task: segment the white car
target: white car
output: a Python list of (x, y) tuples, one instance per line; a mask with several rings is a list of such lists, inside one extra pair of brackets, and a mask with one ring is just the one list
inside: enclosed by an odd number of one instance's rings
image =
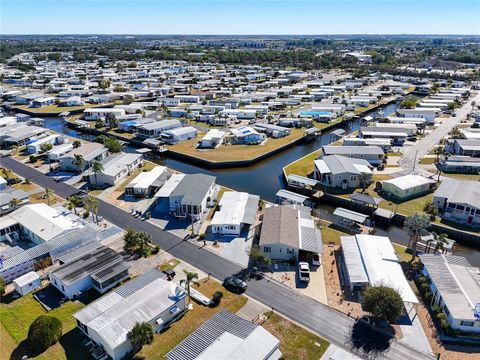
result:
[(306, 262), (299, 262), (298, 264), (299, 276), (299, 280), (303, 282), (307, 282), (307, 284), (310, 280), (310, 268), (308, 263)]

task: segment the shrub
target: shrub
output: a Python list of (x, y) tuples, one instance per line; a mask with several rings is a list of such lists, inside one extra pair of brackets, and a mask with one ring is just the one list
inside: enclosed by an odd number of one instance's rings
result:
[(379, 286), (374, 286), (367, 288), (364, 293), (364, 297), (362, 303), (362, 308), (363, 310), (371, 313), (374, 317), (383, 319), (387, 321), (392, 322), (399, 318), (403, 312), (404, 306), (403, 301), (397, 290), (386, 286), (381, 285)]
[(37, 353), (41, 353), (47, 349), (58, 341), (62, 334), (62, 323), (57, 318), (50, 316), (46, 315), (42, 315), (37, 318), (30, 326), (28, 333), (27, 340), (28, 345), (30, 349)]
[(35, 163), (37, 161), (37, 157), (34, 155), (30, 155), (29, 158), (29, 162), (31, 163)]
[(159, 245), (155, 245), (152, 251), (152, 254), (156, 255), (157, 254), (160, 252), (160, 247)]
[(212, 306), (218, 306), (220, 304), (221, 300), (222, 299), (224, 295), (222, 291), (217, 290), (217, 291), (214, 292), (212, 296)]
[(5, 293), (5, 285), (6, 287), (5, 281), (1, 276), (0, 278), (0, 295), (4, 295)]

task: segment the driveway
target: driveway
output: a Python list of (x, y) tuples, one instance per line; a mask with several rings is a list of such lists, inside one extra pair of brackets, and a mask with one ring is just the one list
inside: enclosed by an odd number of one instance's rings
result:
[(403, 343), (413, 348), (426, 354), (433, 354), (433, 352), (418, 315), (417, 314), (415, 309), (411, 303), (405, 304), (407, 314), (399, 320), (400, 327), (403, 335), (399, 342)]
[[(273, 308), (280, 313), (312, 330), (327, 340), (341, 347), (351, 346), (353, 351), (359, 345), (358, 341), (352, 343), (352, 329), (354, 329), (355, 320), (321, 303), (267, 279), (249, 281), (246, 294), (251, 297)], [(124, 229), (129, 227), (150, 233), (154, 242), (173, 256), (190, 264), (208, 274), (218, 279), (222, 279), (229, 275), (237, 273), (243, 268), (207, 250), (181, 239), (167, 231), (159, 231), (158, 227), (146, 221), (142, 221), (111, 205), (99, 199), (99, 214), (109, 221)], [(57, 183), (52, 179), (29, 167), (9, 157), (1, 158), (1, 164), (19, 175), (30, 179), (43, 187), (48, 187), (54, 190), (56, 194), (65, 198), (77, 192), (77, 189), (62, 183)], [(384, 352), (386, 358), (394, 360), (407, 360), (434, 359), (402, 343), (394, 342)], [(362, 334), (369, 338), (368, 332), (373, 330), (365, 330)], [(365, 357), (370, 355), (365, 353)]]

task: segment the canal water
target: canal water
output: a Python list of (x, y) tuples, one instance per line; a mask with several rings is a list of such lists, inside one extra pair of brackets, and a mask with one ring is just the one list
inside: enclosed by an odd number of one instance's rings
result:
[[(148, 159), (157, 163), (184, 173), (202, 173), (216, 176), (217, 183), (238, 191), (243, 191), (259, 195), (266, 200), (276, 202), (275, 193), (284, 186), (282, 168), (294, 161), (332, 142), (332, 137), (329, 131), (317, 137), (312, 142), (298, 144), (251, 166), (245, 167), (225, 169), (209, 169), (164, 156), (158, 155)], [(94, 136), (83, 134), (65, 126), (60, 118), (45, 118), (45, 127), (57, 132), (70, 136), (87, 140), (92, 140)], [(408, 237), (405, 231), (397, 226), (391, 225), (386, 229), (376, 228), (375, 235), (388, 236), (392, 241), (404, 245), (408, 245)], [(480, 251), (475, 249), (457, 245), (457, 254), (466, 257), (475, 266), (480, 266)], [(344, 125), (344, 130), (349, 134), (359, 129), (359, 119), (351, 121)], [(392, 114), (399, 104), (392, 103), (387, 105), (381, 110), (385, 116)], [(327, 205), (320, 205), (324, 210), (332, 212), (332, 208)], [(124, 151), (132, 152), (136, 149), (127, 145)]]

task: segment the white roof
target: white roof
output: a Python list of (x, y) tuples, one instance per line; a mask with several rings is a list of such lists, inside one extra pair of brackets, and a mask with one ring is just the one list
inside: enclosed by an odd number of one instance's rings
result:
[(367, 282), (372, 286), (381, 284), (396, 289), (400, 294), (404, 302), (417, 303), (419, 302), (406, 279), (395, 251), (388, 237), (360, 234), (352, 236), (341, 236), (342, 247), (348, 272), (351, 282)]
[(220, 138), (220, 139), (224, 137), (226, 133), (227, 132), (216, 129), (210, 129), (202, 139), (202, 141), (205, 140), (210, 140)]
[(111, 112), (109, 113), (125, 114), (125, 110), (120, 108), (90, 108), (84, 110), (84, 113), (106, 113)]
[(17, 222), (45, 241), (50, 240), (67, 231), (70, 231), (84, 226), (81, 220), (63, 207), (51, 207), (42, 203), (25, 205), (8, 215), (8, 217), (12, 218)]
[(0, 176), (0, 184), (6, 184), (7, 182), (4, 178)]
[(221, 199), (219, 203), (220, 207), (220, 211), (215, 212), (211, 222), (212, 225), (221, 225), (225, 224), (232, 225), (239, 225), (242, 223), (247, 205), (248, 200), (250, 195), (244, 192), (240, 192), (228, 191), (223, 194)]
[(146, 172), (142, 172), (137, 176), (130, 182), (129, 187), (139, 188), (143, 188), (145, 189), (149, 187), (157, 178), (165, 172), (167, 168), (164, 166), (156, 166), (151, 170)]
[(123, 153), (110, 158), (107, 158), (105, 163), (103, 164), (104, 168), (102, 174), (111, 176), (115, 176), (125, 170), (127, 166), (131, 165), (133, 163), (137, 160), (143, 156), (141, 154), (129, 153)]
[(40, 278), (36, 272), (32, 271), (31, 271), (15, 279), (13, 282), (14, 283), (20, 287), (22, 287), (28, 284), (40, 279)]
[(175, 189), (181, 181), (185, 176), (185, 174), (173, 174), (164, 184), (155, 195), (155, 197), (169, 197), (170, 195)]
[(180, 296), (181, 289), (177, 285), (162, 278), (157, 278), (138, 290), (134, 291), (127, 296), (123, 296), (117, 292), (111, 292), (73, 315), (73, 316), (89, 328), (96, 332), (107, 346), (114, 349), (123, 343), (127, 341), (127, 335), (136, 323), (150, 322), (166, 310), (177, 303), (176, 299)]
[(427, 184), (434, 183), (433, 179), (429, 179), (419, 175), (409, 174), (408, 175), (402, 176), (388, 180), (381, 181), (381, 183), (388, 183), (402, 190), (408, 189)]

